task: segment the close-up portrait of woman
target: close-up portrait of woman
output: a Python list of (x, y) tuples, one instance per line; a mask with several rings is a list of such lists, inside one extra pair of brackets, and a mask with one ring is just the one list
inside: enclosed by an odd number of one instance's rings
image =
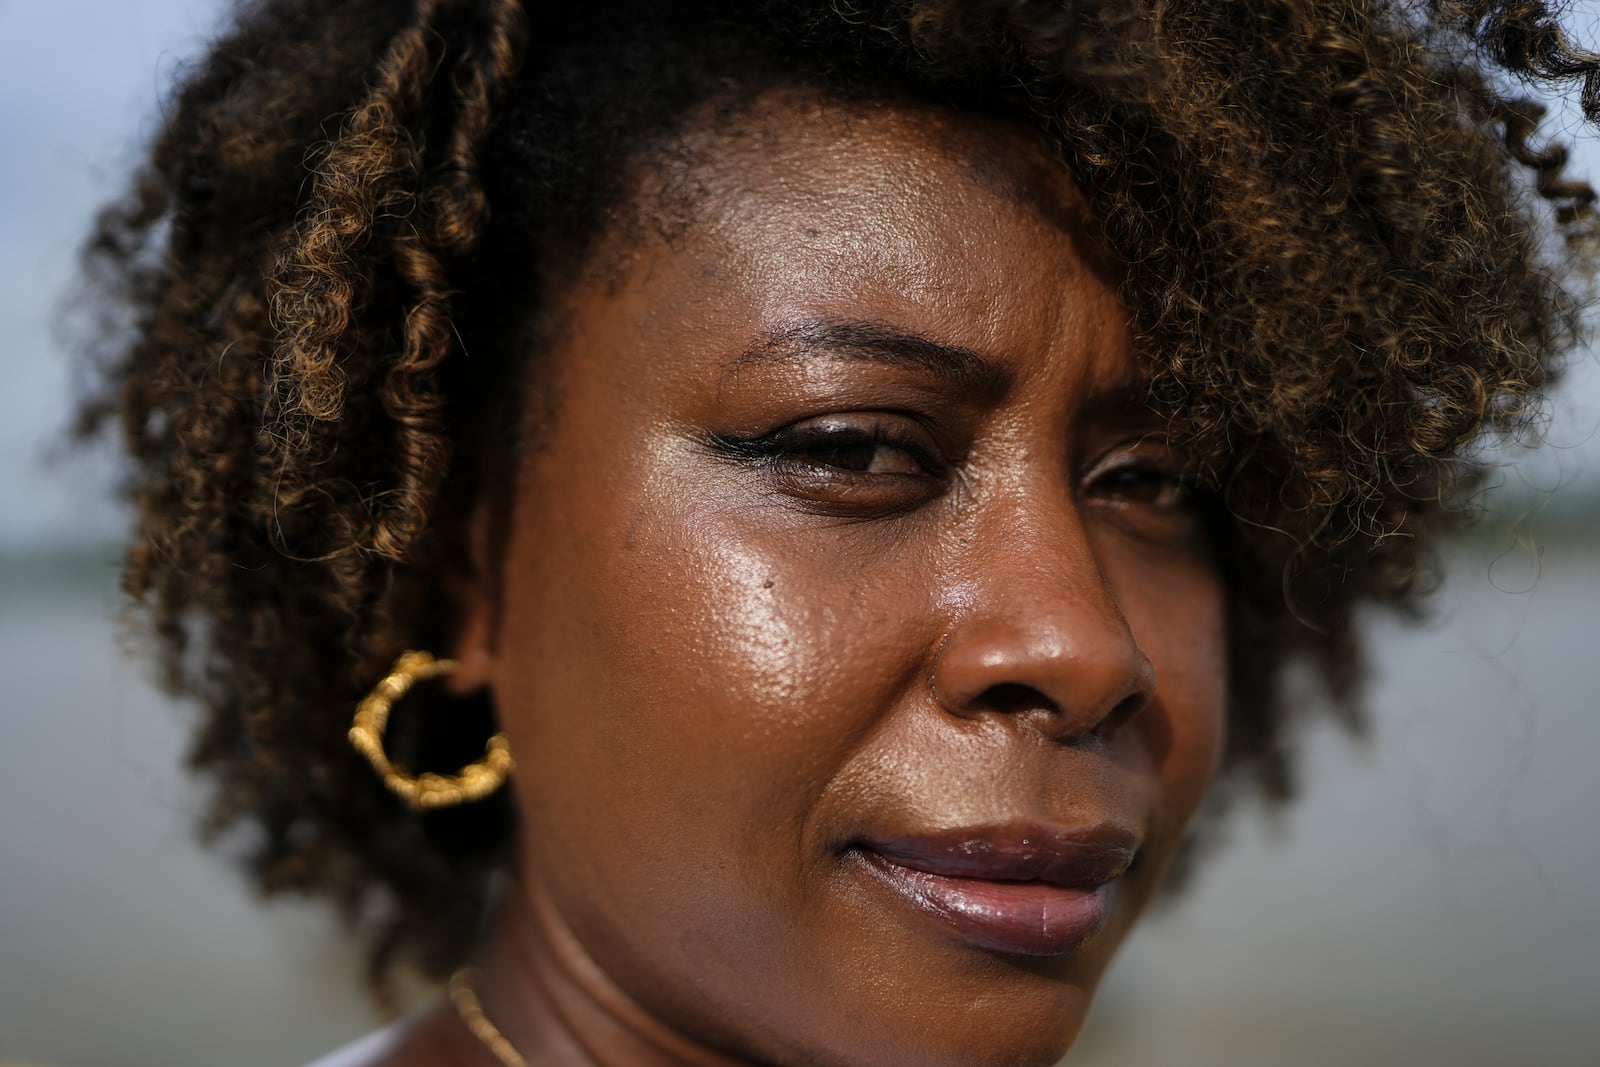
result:
[(264, 892), (330, 902), (365, 959), (365, 987), (394, 1019), (315, 1067), (1052, 1065), (1069, 1053), (1117, 949), (1151, 906), (1182, 891), (1238, 808), (1277, 808), (1296, 795), (1300, 725), (1364, 720), (1364, 632), (1384, 616), (1415, 617), (1436, 584), (1440, 536), (1471, 517), (1493, 442), (1537, 436), (1549, 386), (1583, 334), (1595, 197), (1536, 98), (1600, 113), (1600, 63), (1543, 3), (1481, 0), (592, 0), (250, 0), (177, 72), (142, 156), (125, 166), (83, 252), (79, 300), (94, 316), (74, 434), (115, 448), (131, 525), (120, 566), (128, 647), (191, 712), (186, 753), (206, 798), (195, 818)]

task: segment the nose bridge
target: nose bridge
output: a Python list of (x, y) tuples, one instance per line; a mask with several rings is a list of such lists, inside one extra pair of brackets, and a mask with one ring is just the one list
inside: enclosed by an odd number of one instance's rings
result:
[(1154, 669), (1143, 653), (1096, 556), (1077, 506), (1069, 492), (1042, 493), (1037, 490), (1016, 492), (984, 509), (969, 532), (961, 565), (967, 591), (952, 618), (933, 665), (934, 692), (941, 705), (954, 714), (1023, 713), (1051, 735), (1067, 740), (1116, 725), (1145, 705), (1154, 689)]

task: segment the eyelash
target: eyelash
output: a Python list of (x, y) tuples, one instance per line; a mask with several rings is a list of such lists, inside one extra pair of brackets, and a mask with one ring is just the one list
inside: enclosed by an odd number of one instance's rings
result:
[[(750, 437), (711, 436), (710, 444), (722, 454), (758, 464), (779, 479), (785, 490), (829, 510), (870, 511), (904, 511), (938, 495), (950, 479), (950, 463), (926, 441), (884, 418), (867, 425), (848, 423), (829, 425), (824, 418), (792, 425), (765, 435)], [(1130, 508), (1130, 517), (1141, 509), (1165, 519), (1191, 519), (1200, 511), (1202, 495), (1176, 465), (1153, 458), (1135, 455), (1105, 460), (1081, 482), (1083, 496)], [(881, 448), (889, 448), (914, 461), (919, 471), (873, 471), (864, 467), (875, 461)], [(827, 460), (852, 451), (867, 458), (861, 468)]]
[[(797, 474), (826, 472), (829, 477), (882, 478), (900, 478), (911, 477), (943, 479), (947, 465), (922, 442), (881, 422), (874, 422), (869, 429), (854, 425), (827, 427), (800, 425), (787, 427), (762, 437), (738, 438), (712, 435), (712, 445), (726, 454), (767, 464)], [(882, 447), (895, 449), (914, 460), (923, 471), (918, 474), (903, 472), (873, 472), (826, 461), (806, 460), (804, 456), (862, 450), (871, 460)]]
[(1130, 475), (1142, 486), (1154, 486), (1154, 494), (1171, 494), (1168, 500), (1151, 500), (1153, 505), (1164, 511), (1192, 510), (1199, 504), (1200, 494), (1194, 483), (1176, 468), (1153, 460), (1142, 458), (1116, 464), (1090, 477), (1088, 488), (1091, 493), (1102, 487), (1109, 486), (1120, 495), (1127, 495), (1123, 492), (1128, 486), (1127, 480)]

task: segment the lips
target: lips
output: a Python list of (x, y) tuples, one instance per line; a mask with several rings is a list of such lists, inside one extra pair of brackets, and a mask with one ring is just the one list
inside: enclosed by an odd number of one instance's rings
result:
[(868, 869), (903, 902), (940, 921), (947, 930), (978, 949), (1033, 957), (1071, 954), (1103, 926), (1115, 880), (1127, 870), (1136, 855), (1137, 841), (1132, 834), (1109, 827), (1075, 829), (1043, 824), (1018, 824), (1009, 826), (970, 828), (919, 836), (871, 838), (858, 844), (858, 851)]

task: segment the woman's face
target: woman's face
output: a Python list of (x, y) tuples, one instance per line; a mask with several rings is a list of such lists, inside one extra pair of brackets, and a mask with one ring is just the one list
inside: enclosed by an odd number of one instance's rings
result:
[(466, 676), (489, 684), (517, 760), (522, 886), (573, 959), (666, 1026), (736, 1055), (774, 1064), (1053, 1063), (1071, 1041), (1111, 953), (1153, 891), (1218, 762), (1225, 701), (1223, 599), (1200, 519), (1177, 478), (1181, 465), (1148, 411), (1113, 268), (1096, 252), (1079, 192), (1032, 132), (1000, 123), (918, 107), (850, 107), (792, 92), (768, 95), (714, 133), (701, 129), (643, 183), (639, 225), (624, 225), (570, 282), (550, 350), (535, 354), (556, 411), (518, 480), (497, 593), (476, 608), (461, 648)]

